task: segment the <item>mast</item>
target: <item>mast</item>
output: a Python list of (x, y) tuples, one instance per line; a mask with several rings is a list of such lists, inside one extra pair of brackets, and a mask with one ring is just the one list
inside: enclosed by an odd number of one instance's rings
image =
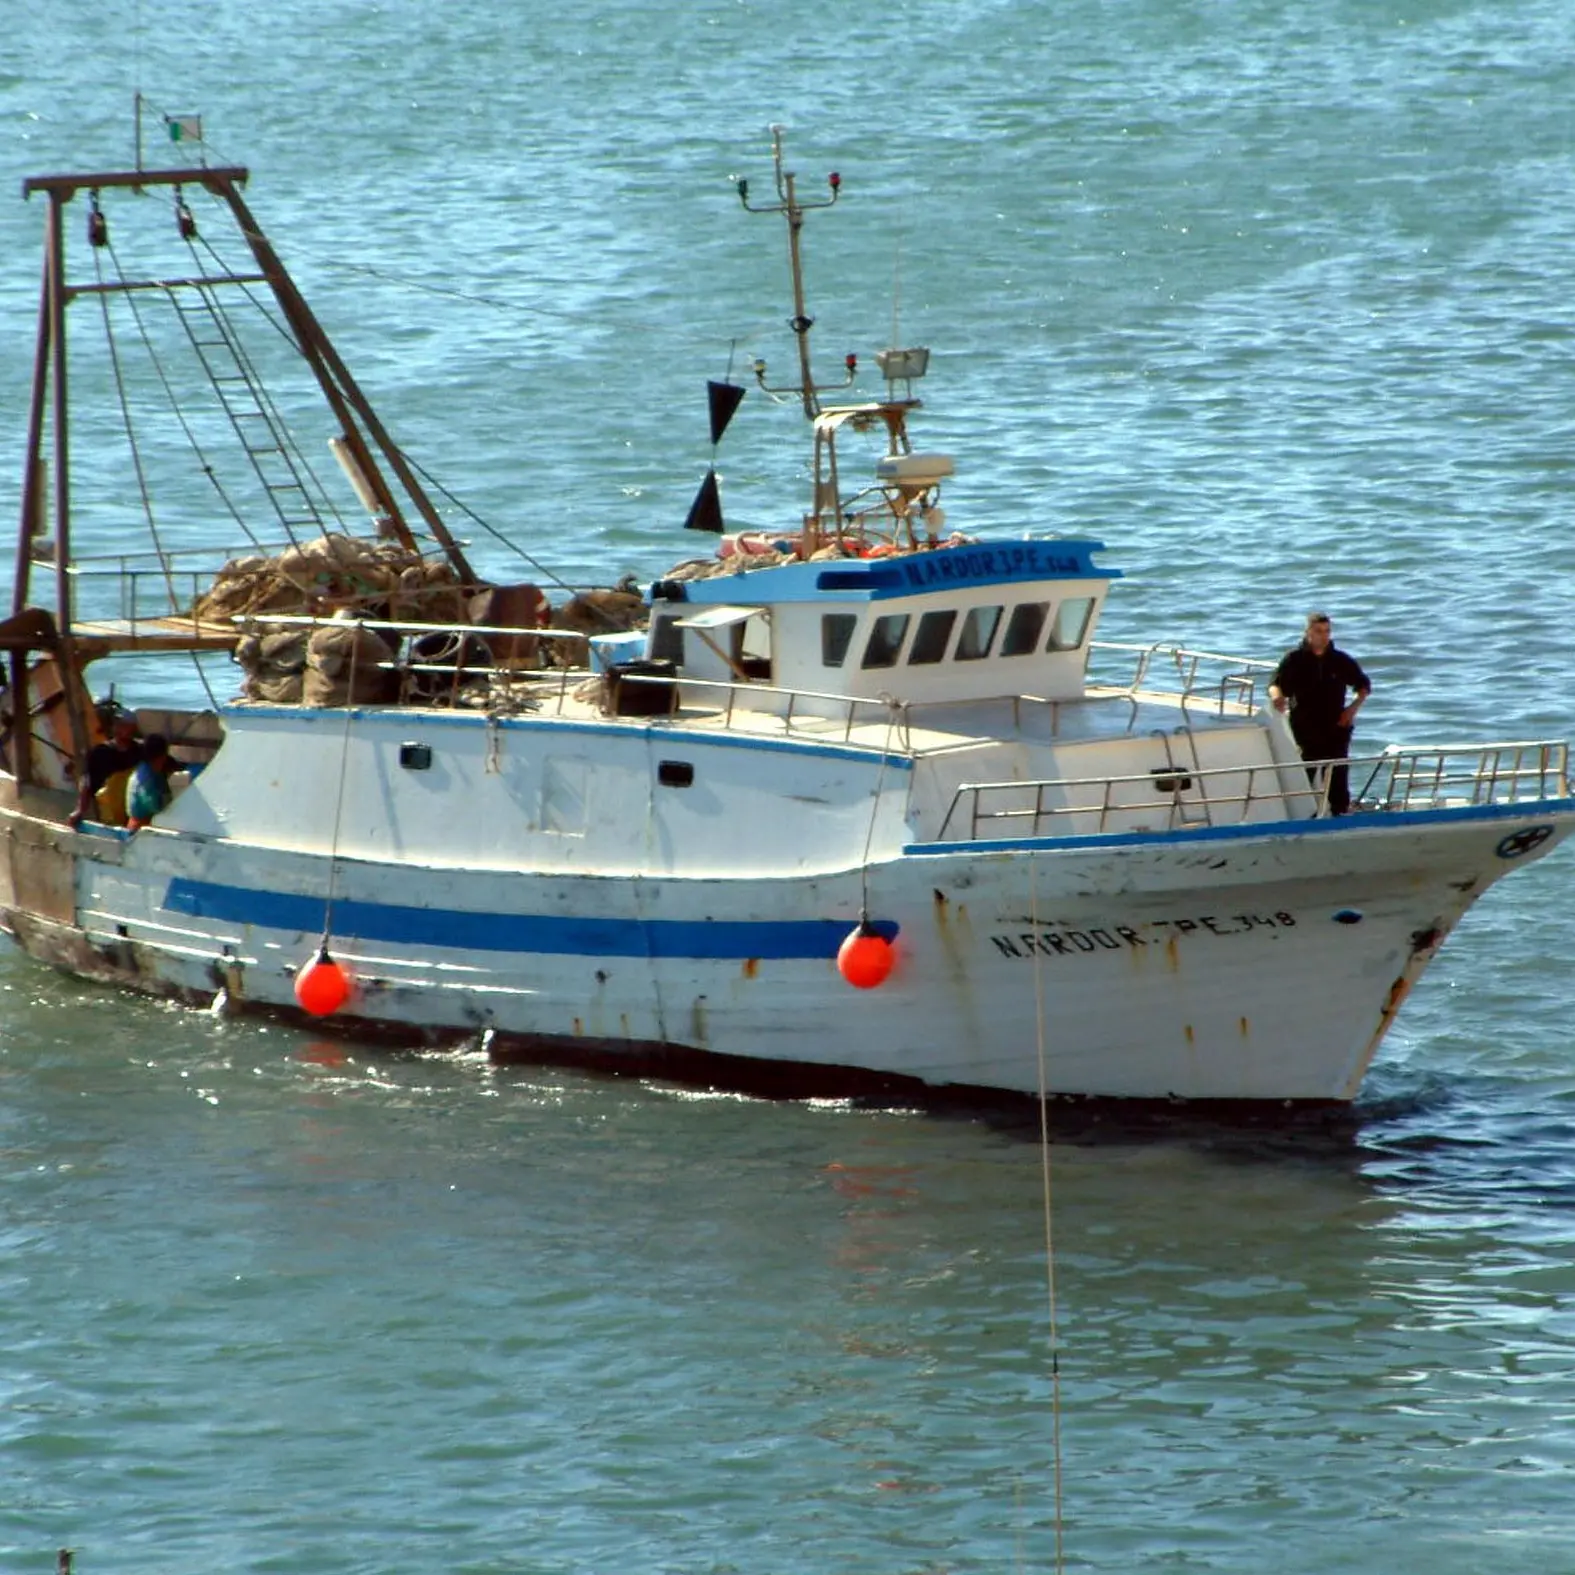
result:
[[(64, 266), (63, 199), (52, 191), (46, 216), (45, 279), (49, 343), (48, 354), (54, 458), (54, 581), (58, 638), (57, 665), (64, 693), (74, 761), (78, 775), (85, 771), (89, 729), (77, 692), (81, 687), (72, 636), (73, 609), (70, 561), (69, 437), (67, 395), (67, 362), (64, 313), (67, 297)], [(27, 733), (32, 731), (25, 687), (17, 696), (15, 719)], [(30, 751), (26, 759), (27, 770), (31, 768)], [(22, 549), (31, 553), (31, 540)]]
[(66, 289), (64, 275), (63, 197), (51, 190), (46, 217), (45, 267), (49, 342), (49, 370), (53, 443), (55, 548), (54, 575), (58, 627), (64, 640), (69, 640), (73, 617), (70, 575), (70, 499), (67, 358), (65, 338)]
[[(13, 587), (13, 619), (22, 614), (28, 603), (33, 547), (40, 534), (45, 469), (41, 452), (51, 337), (51, 293), (47, 266), (42, 280), (33, 377), (31, 386), (27, 445)], [(32, 781), (32, 743), (29, 716), (28, 651), (24, 643), (9, 648), (9, 680), (13, 703), (9, 743), (12, 769), (19, 782)]]
[[(888, 440), (888, 470), (878, 478), (895, 531), (905, 532), (910, 547), (916, 545), (912, 516), (917, 512), (925, 518), (932, 546), (942, 515), (931, 507), (940, 476), (951, 473), (949, 459), (943, 469), (900, 470), (896, 461), (911, 453), (906, 417), (920, 403), (912, 394), (912, 382), (926, 373), (928, 349), (886, 349), (875, 356), (887, 384), (886, 398), (856, 405), (824, 406), (813, 373), (808, 340), (813, 321), (805, 307), (801, 235), (807, 211), (834, 205), (840, 194), (840, 175), (828, 175), (829, 198), (807, 203), (797, 196), (795, 172), (783, 168), (782, 127), (772, 125), (776, 203), (751, 204), (745, 179), (736, 182), (742, 206), (750, 213), (781, 213), (787, 226), (794, 315), (788, 321), (797, 338), (800, 382), (793, 387), (773, 387), (766, 382), (766, 362), (757, 358), (753, 368), (760, 387), (771, 397), (797, 395), (814, 432), (813, 493), (810, 511), (803, 518), (800, 550), (806, 557), (818, 550), (827, 531), (837, 540), (860, 516), (845, 514), (838, 473), (837, 433), (847, 423), (855, 432), (877, 421), (884, 424)], [(841, 388), (852, 386), (859, 367), (856, 355), (848, 354)]]
[[(780, 213), (788, 224), (789, 255), (794, 314), (788, 321), (796, 336), (801, 380), (795, 388), (769, 389), (765, 382), (765, 362), (757, 359), (754, 369), (759, 383), (769, 393), (796, 393), (801, 397), (806, 418), (813, 422), (822, 411), (811, 365), (808, 337), (814, 321), (806, 312), (801, 249), (801, 235), (806, 211), (833, 206), (840, 194), (840, 176), (834, 172), (828, 176), (830, 198), (806, 203), (797, 198), (795, 173), (783, 167), (782, 126), (772, 125), (774, 176), (778, 200), (775, 204), (753, 205), (749, 202), (747, 180), (739, 178), (736, 185), (744, 209), (752, 213)], [(847, 374), (841, 387), (851, 385), (856, 368), (856, 358), (847, 357)]]
[[(760, 387), (770, 396), (796, 394), (801, 400), (806, 418), (815, 426), (817, 458), (815, 489), (810, 512), (803, 517), (802, 548), (807, 556), (819, 548), (821, 537), (821, 519), (828, 506), (836, 519), (838, 494), (834, 445), (828, 445), (829, 481), (822, 482), (818, 462), (822, 436), (819, 420), (823, 408), (811, 365), (809, 335), (814, 321), (806, 311), (803, 278), (801, 237), (806, 211), (833, 206), (840, 195), (840, 177), (835, 171), (828, 175), (829, 199), (804, 203), (797, 197), (795, 172), (783, 168), (782, 126), (771, 125), (776, 203), (757, 205), (750, 204), (747, 179), (738, 178), (737, 189), (743, 207), (750, 213), (781, 213), (787, 225), (794, 314), (788, 321), (796, 336), (799, 365), (799, 384), (775, 389), (766, 382), (766, 361), (756, 358), (753, 369)], [(857, 356), (850, 354), (845, 358), (845, 377), (839, 387), (851, 386), (857, 371)]]
[[(291, 337), (340, 426), (344, 448), (386, 524), (407, 549), (420, 551), (405, 515), (412, 504), (460, 578), (473, 585), (477, 578), (460, 548), (253, 217), (238, 189), (249, 177), (244, 166), (142, 169), (140, 151), (136, 170), (31, 177), (23, 182), (24, 198), (40, 192), (47, 198), (42, 278), (11, 610), (0, 638), (12, 694), (10, 765), (20, 782), (34, 781), (37, 767), (29, 717), (38, 694), (28, 666), (31, 652), (54, 654), (67, 701), (72, 751), (79, 774), (83, 770), (92, 727), (80, 666), (85, 649), (75, 626), (66, 308), (78, 295), (162, 287), (159, 281), (123, 281), (73, 287), (67, 280), (63, 209), (81, 191), (91, 195), (90, 235), (103, 233), (97, 197), (101, 190), (200, 187), (223, 201), (261, 271), (257, 277), (227, 270), (218, 278), (171, 281), (178, 285), (266, 283), (286, 320)], [(36, 591), (34, 554), (47, 522), (53, 527), (53, 615), (28, 609)], [(394, 477), (406, 500), (403, 509), (383, 467)]]
[[(342, 428), (346, 445), (402, 544), (415, 551), (418, 547), (392, 491), (374, 459), (362, 429), (369, 435), (454, 568), (467, 583), (477, 579), (464, 555), (301, 294), (237, 189), (249, 178), (245, 167), (229, 166), (35, 177), (24, 182), (24, 195), (45, 191), (55, 211), (79, 191), (116, 187), (201, 186), (225, 202), (293, 332), (296, 343)], [(60, 296), (63, 302), (74, 293), (66, 288), (57, 245)], [(56, 404), (60, 403), (62, 378), (55, 381)], [(64, 353), (56, 346), (57, 365)]]

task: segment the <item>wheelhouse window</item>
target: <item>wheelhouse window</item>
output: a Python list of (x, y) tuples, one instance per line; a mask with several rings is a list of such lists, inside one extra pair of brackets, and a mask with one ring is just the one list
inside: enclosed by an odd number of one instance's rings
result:
[(1094, 598), (1077, 598), (1064, 601), (1058, 607), (1046, 648), (1047, 652), (1074, 650), (1081, 646), (1086, 636), (1094, 605)]
[(849, 613), (832, 613), (823, 615), (821, 632), (823, 665), (832, 668), (841, 667), (845, 661), (857, 623), (857, 616)]
[(959, 661), (983, 659), (989, 655), (1002, 612), (1001, 606), (971, 608), (965, 615), (954, 658)]
[(1036, 651), (1048, 616), (1049, 604), (1044, 602), (1018, 604), (1012, 609), (999, 651), (1001, 658), (1031, 654)]
[(862, 665), (865, 669), (891, 667), (897, 663), (910, 620), (909, 614), (889, 614), (875, 619), (864, 653)]
[(920, 618), (908, 656), (909, 666), (943, 662), (957, 615), (954, 608), (926, 612)]

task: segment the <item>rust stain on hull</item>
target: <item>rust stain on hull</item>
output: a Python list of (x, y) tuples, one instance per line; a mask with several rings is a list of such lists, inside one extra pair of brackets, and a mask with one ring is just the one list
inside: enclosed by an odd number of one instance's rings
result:
[(6, 889), (3, 894), (7, 907), (65, 924), (76, 923), (75, 878), (75, 857), (63, 845), (74, 833), (26, 819), (10, 818), (0, 828), (0, 864)]
[(1402, 976), (1394, 979), (1380, 1013), (1380, 1033), (1387, 1030), (1389, 1023), (1397, 1014), (1410, 992), (1411, 982), (1408, 978)]

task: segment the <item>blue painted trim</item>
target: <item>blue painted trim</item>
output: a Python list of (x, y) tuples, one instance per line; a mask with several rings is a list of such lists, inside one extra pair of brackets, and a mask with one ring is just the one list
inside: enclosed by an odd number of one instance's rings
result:
[(790, 563), (687, 582), (686, 601), (696, 605), (736, 603), (747, 606), (826, 602), (862, 602), (995, 585), (1093, 581), (1109, 582), (1122, 577), (1119, 570), (1097, 568), (1091, 556), (1105, 547), (1095, 540), (1029, 539), (974, 543), (876, 559), (847, 559), (824, 563)]
[(1028, 851), (1076, 851), (1117, 847), (1159, 847), (1242, 840), (1284, 840), (1313, 836), (1340, 835), (1365, 829), (1397, 830), (1441, 823), (1488, 822), (1507, 819), (1563, 818), (1575, 815), (1575, 797), (1508, 804), (1409, 811), (1380, 811), (1350, 814), (1340, 817), (1159, 832), (1112, 833), (1062, 837), (912, 843), (902, 846), (904, 856), (921, 856)]
[[(815, 740), (721, 733), (712, 734), (691, 728), (677, 727), (654, 720), (639, 727), (640, 734), (678, 747), (736, 749), (878, 764), (883, 756), (877, 749), (828, 744)], [(487, 719), (481, 714), (357, 708), (350, 714), (356, 719), (389, 721), (391, 732), (401, 732), (401, 742), (410, 741), (409, 734), (423, 727), (462, 727), (474, 730), (486, 727)], [(625, 724), (528, 717), (499, 719), (498, 725), (508, 731), (569, 733), (599, 737), (627, 737), (631, 729)], [(345, 715), (343, 710), (246, 705), (220, 707), (221, 716), (311, 722), (333, 718), (342, 732)], [(885, 754), (885, 765), (892, 770), (913, 770), (913, 760), (905, 755)]]
[[(334, 901), (332, 935), (343, 940), (371, 941), (449, 951), (522, 953), (590, 957), (683, 958), (707, 960), (790, 960), (833, 959), (852, 928), (848, 919), (741, 922), (717, 921), (651, 921), (494, 913), (340, 900)], [(266, 891), (177, 877), (170, 881), (161, 904), (166, 911), (202, 919), (316, 936), (326, 930), (326, 902), (322, 898)], [(895, 921), (876, 920), (871, 927), (889, 940), (899, 932)]]

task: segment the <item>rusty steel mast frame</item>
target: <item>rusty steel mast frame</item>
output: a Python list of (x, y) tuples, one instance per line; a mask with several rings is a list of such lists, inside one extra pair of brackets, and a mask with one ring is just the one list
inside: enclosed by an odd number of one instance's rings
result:
[[(79, 291), (65, 279), (63, 208), (80, 190), (199, 186), (225, 202), (340, 427), (346, 447), (399, 542), (413, 551), (418, 547), (404, 514), (373, 453), (374, 445), (464, 583), (477, 583), (467, 559), (289, 275), (237, 188), (249, 178), (247, 168), (223, 166), (32, 177), (23, 182), (24, 198), (40, 191), (47, 196), (43, 279), (29, 418), (12, 610), (4, 643), (10, 654), (13, 769), (19, 782), (32, 781), (31, 729), (29, 724), (28, 657), (30, 650), (55, 650), (62, 668), (77, 772), (84, 770), (89, 728), (78, 692), (85, 693), (73, 637), (70, 532), (70, 492), (65, 307)], [(52, 422), (56, 620), (23, 621), (31, 590), (32, 546), (38, 532), (46, 405)], [(93, 293), (144, 286), (124, 283), (93, 287)], [(233, 275), (210, 282), (241, 282)]]

